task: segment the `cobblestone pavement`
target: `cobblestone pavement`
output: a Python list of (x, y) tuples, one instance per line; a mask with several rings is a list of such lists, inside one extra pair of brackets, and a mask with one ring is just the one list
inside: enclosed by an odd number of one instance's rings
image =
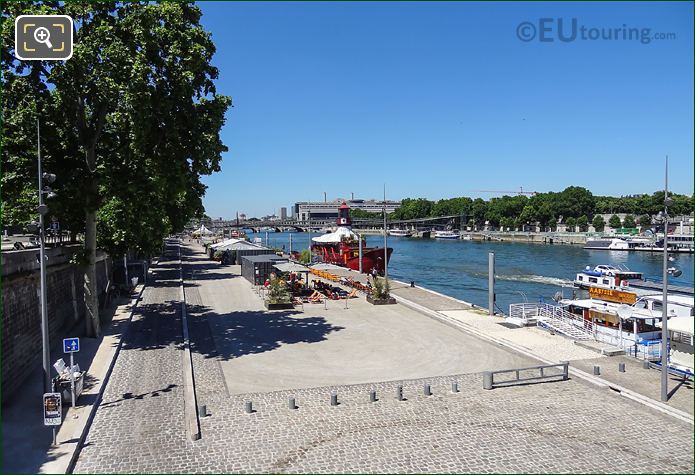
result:
[(163, 471), (162, 457), (166, 457), (166, 468), (173, 470), (186, 468), (186, 451), (194, 448), (187, 437), (184, 421), (184, 403), (182, 381), (182, 330), (181, 326), (178, 260), (175, 247), (167, 247), (167, 254), (154, 269), (154, 284), (145, 289), (119, 355), (74, 471), (81, 473), (133, 471), (154, 473)]
[[(693, 427), (612, 393), (575, 380), (483, 390), (481, 374), (473, 374), (258, 393), (229, 395), (224, 386), (219, 365), (214, 357), (200, 358), (199, 352), (214, 356), (214, 340), (204, 324), (204, 308), (192, 284), (187, 289), (194, 353), (194, 370), (198, 397), (207, 404), (210, 416), (201, 418), (202, 439), (190, 443), (184, 427), (179, 344), (180, 321), (173, 307), (164, 304), (158, 313), (144, 312), (137, 328), (128, 335), (128, 347), (122, 351), (75, 472), (197, 472), (329, 473), (342, 472), (419, 472), (662, 473), (693, 473)], [(159, 280), (146, 297), (151, 304), (176, 300), (178, 288)], [(174, 384), (171, 390), (156, 397), (150, 392), (155, 388)], [(246, 415), (243, 404), (252, 400), (256, 412)], [(405, 401), (395, 400), (397, 386), (402, 384)], [(369, 403), (369, 390), (376, 389), (379, 402)], [(330, 406), (330, 394), (335, 390), (340, 405)], [(298, 410), (288, 409), (288, 397), (295, 397)], [(424, 396), (423, 385), (431, 384), (433, 396)], [(451, 393), (451, 381), (459, 382), (460, 392)], [(131, 391), (136, 397), (123, 399), (125, 391)]]

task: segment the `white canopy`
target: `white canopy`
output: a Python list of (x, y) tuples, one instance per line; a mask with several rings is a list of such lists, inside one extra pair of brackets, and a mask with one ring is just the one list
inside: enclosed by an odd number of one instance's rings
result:
[(214, 233), (204, 226), (206, 225), (201, 225), (200, 228), (193, 232), (192, 234), (205, 235), (210, 235)]
[[(668, 331), (675, 331), (689, 334), (693, 335), (695, 328), (695, 320), (691, 317), (673, 317), (668, 319)], [(656, 325), (657, 327), (661, 327), (661, 322), (657, 322)]]
[(300, 264), (293, 262), (285, 262), (276, 264), (272, 266), (282, 272), (309, 272), (309, 268)]
[(233, 239), (228, 239), (215, 244), (212, 244), (210, 247), (214, 249), (236, 243), (237, 242), (241, 241), (241, 239), (235, 238), (231, 238)]
[(313, 242), (320, 243), (338, 243), (344, 240), (356, 240), (360, 237), (349, 229), (345, 227), (338, 227), (335, 232), (325, 234), (312, 239)]

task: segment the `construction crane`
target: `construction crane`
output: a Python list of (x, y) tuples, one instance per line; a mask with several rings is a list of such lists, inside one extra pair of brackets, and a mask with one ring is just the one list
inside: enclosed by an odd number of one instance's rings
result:
[(486, 193), (509, 194), (527, 195), (532, 196), (538, 194), (538, 192), (534, 191), (531, 192), (523, 190), (523, 187), (519, 187), (521, 188), (517, 191), (513, 191), (495, 190), (472, 190), (475, 192)]

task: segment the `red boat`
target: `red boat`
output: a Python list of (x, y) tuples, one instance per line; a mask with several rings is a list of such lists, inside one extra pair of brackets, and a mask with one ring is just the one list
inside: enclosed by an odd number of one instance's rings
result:
[[(359, 236), (351, 230), (351, 220), (348, 205), (344, 201), (339, 208), (339, 215), (336, 221), (337, 227), (336, 231), (312, 239), (312, 253), (319, 256), (324, 262), (342, 266), (355, 270), (359, 270)], [(383, 275), (385, 270), (385, 256), (387, 263), (393, 250), (390, 246), (384, 253), (384, 248), (367, 248), (365, 239), (362, 239), (362, 272), (371, 273), (374, 268), (379, 275)]]

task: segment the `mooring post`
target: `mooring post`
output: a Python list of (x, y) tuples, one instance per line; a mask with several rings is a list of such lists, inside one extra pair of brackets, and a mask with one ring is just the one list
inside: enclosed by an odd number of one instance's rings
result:
[(600, 366), (593, 366), (593, 374), (596, 375), (600, 375)]
[(335, 391), (331, 393), (331, 397), (330, 402), (331, 400), (331, 406), (337, 406), (338, 404), (337, 394)]
[(453, 393), (457, 393), (458, 391), (458, 383), (456, 382), (452, 382), (451, 385), (451, 392)]
[(400, 401), (403, 401), (403, 387), (404, 386), (400, 385), (397, 388), (396, 395), (396, 399)]
[(245, 411), (248, 415), (249, 414), (253, 413), (252, 401), (247, 401), (245, 404)]
[(623, 372), (624, 374), (625, 370), (625, 363), (621, 362), (620, 364), (619, 362), (619, 372)]
[(295, 403), (295, 398), (293, 397), (289, 397), (288, 400), (288, 408), (292, 410), (298, 409)]
[(495, 293), (494, 287), (495, 287), (495, 252), (489, 252), (488, 265), (488, 299), (489, 315), (494, 315)]
[(377, 400), (376, 390), (371, 390), (370, 393), (370, 402), (376, 402)]
[(430, 384), (424, 384), (424, 389), (423, 387), (424, 395), (426, 396), (430, 396), (432, 395), (431, 388)]

